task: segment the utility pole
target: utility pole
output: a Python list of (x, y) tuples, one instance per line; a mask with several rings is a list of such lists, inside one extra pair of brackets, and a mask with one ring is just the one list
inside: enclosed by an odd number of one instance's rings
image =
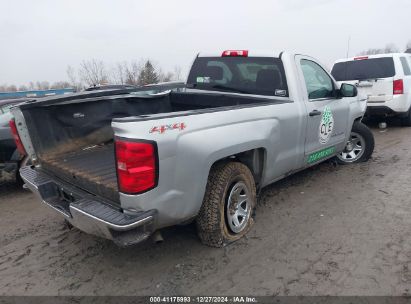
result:
[(350, 57), (349, 56), (349, 54), (350, 44), (351, 36), (348, 37), (347, 49), (346, 58)]

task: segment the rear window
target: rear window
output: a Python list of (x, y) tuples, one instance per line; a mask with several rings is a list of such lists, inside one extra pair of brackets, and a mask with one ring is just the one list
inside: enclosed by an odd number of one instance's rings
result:
[(374, 79), (383, 78), (393, 77), (395, 75), (395, 71), (394, 62), (392, 57), (386, 57), (382, 58), (374, 58), (370, 59), (358, 60), (336, 63), (333, 68), (331, 73), (337, 81), (358, 80)]
[(190, 72), (187, 83), (188, 87), (204, 90), (220, 91), (271, 96), (288, 97), (288, 89), (283, 65), (281, 59), (277, 58), (263, 57), (198, 57), (195, 61)]

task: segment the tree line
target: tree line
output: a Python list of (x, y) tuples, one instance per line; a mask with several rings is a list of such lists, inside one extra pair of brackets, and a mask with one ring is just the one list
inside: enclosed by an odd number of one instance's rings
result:
[(22, 85), (18, 86), (14, 85), (0, 84), (0, 91), (7, 91), (12, 92), (16, 91), (39, 90), (57, 89), (66, 88), (73, 88), (78, 91), (91, 86), (110, 84), (133, 85), (138, 86), (162, 82), (175, 81), (182, 80), (182, 72), (181, 68), (177, 66), (171, 71), (164, 72), (159, 65), (155, 64), (152, 60), (148, 59), (137, 61), (136, 60), (119, 62), (110, 67), (101, 60), (91, 59), (89, 60), (83, 60), (78, 67), (68, 66), (66, 72), (68, 80), (55, 82), (51, 83), (47, 81), (42, 81), (30, 82), (26, 85)]
[[(135, 61), (137, 60), (119, 62), (111, 66), (107, 66), (103, 61), (95, 59), (83, 60), (77, 68), (70, 66), (66, 67), (67, 80), (54, 82), (42, 81), (30, 82), (26, 85), (22, 85), (18, 86), (14, 85), (0, 84), (0, 91), (9, 91), (46, 90), (50, 89), (73, 88), (78, 91), (91, 86), (109, 84), (135, 85), (138, 86), (160, 82), (177, 81), (182, 80), (182, 71), (180, 67), (176, 66), (173, 71), (164, 72), (161, 68), (150, 59)], [(382, 48), (371, 48), (358, 53), (358, 55), (370, 55), (379, 54), (400, 52), (400, 50), (394, 43), (390, 43)], [(406, 44), (406, 50), (411, 50), (411, 40)]]
[[(386, 45), (386, 46), (382, 48), (371, 48), (358, 53), (358, 55), (372, 55), (381, 54), (394, 53), (403, 52), (395, 44), (391, 43), (387, 44)], [(406, 45), (405, 51), (411, 49), (411, 41), (409, 41)]]

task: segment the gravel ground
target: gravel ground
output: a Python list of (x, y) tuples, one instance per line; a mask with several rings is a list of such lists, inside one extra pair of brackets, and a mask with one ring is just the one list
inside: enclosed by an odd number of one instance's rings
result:
[(217, 295), (411, 295), (411, 145), (410, 128), (391, 127), (383, 132), (375, 128), (376, 148), (373, 159), (366, 163), (340, 167), (328, 162), (304, 171), (264, 189), (260, 196), (254, 227), (247, 237), (223, 249), (205, 247), (198, 241), (193, 225), (168, 229), (163, 232), (165, 241), (159, 245), (149, 241), (135, 247), (122, 249), (109, 242), (66, 227), (61, 217), (41, 204), (35, 196), (4, 181), (0, 186), (0, 295)]

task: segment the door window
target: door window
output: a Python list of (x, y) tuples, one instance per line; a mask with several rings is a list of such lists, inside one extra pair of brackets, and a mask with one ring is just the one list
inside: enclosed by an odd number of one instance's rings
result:
[(325, 72), (323, 68), (314, 62), (306, 59), (301, 59), (301, 66), (305, 81), (307, 89), (308, 98), (311, 99), (332, 98), (335, 96), (334, 91), (334, 87), (333, 82), (330, 76)]

